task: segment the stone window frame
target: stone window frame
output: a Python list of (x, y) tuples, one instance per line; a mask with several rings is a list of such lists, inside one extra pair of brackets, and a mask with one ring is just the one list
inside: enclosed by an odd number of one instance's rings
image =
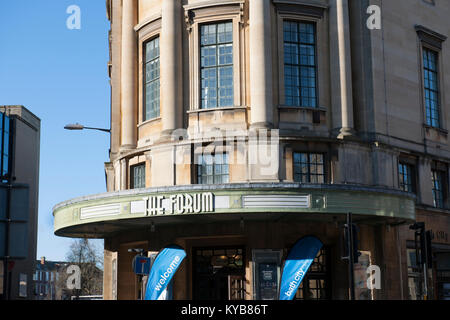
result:
[[(419, 55), (420, 77), (421, 91), (422, 103), (423, 123), (424, 127), (434, 129), (447, 136), (448, 132), (446, 125), (447, 114), (444, 105), (445, 101), (444, 79), (443, 70), (445, 70), (442, 57), (442, 45), (445, 40), (446, 42), (447, 37), (421, 25), (415, 25), (415, 30), (418, 36), (419, 48)], [(424, 63), (423, 59), (424, 49), (427, 49), (433, 51), (437, 54), (437, 65), (438, 81), (439, 97), (438, 95), (439, 103), (439, 121), (440, 123), (439, 127), (434, 127), (428, 124), (426, 118), (425, 84), (424, 81)]]
[[(130, 189), (146, 188), (146, 164), (145, 162), (141, 162), (134, 165), (130, 165)], [(143, 181), (144, 186), (135, 186), (135, 169), (137, 168), (143, 168), (143, 176), (139, 177), (144, 180)]]
[[(287, 23), (295, 25), (298, 32), (298, 37), (297, 41), (290, 41), (284, 38), (284, 31), (283, 34), (283, 50), (290, 45), (294, 45), (298, 50), (297, 54), (298, 60), (297, 62), (285, 60), (286, 51), (283, 51), (283, 70), (279, 70), (284, 73), (283, 84), (283, 91), (284, 105), (291, 107), (308, 108), (317, 108), (319, 97), (317, 96), (318, 80), (317, 75), (318, 71), (317, 64), (317, 24), (311, 22), (287, 19), (283, 19), (283, 30)], [(293, 92), (290, 96), (285, 94), (289, 87), (286, 83), (286, 71), (289, 66), (298, 68), (298, 86), (293, 86), (298, 88), (300, 92), (298, 98), (299, 102), (297, 105), (293, 100), (290, 104), (287, 100), (297, 98)], [(302, 64), (302, 57), (305, 58), (302, 54), (301, 46), (307, 46), (314, 49), (314, 53), (313, 57), (314, 61), (312, 65), (309, 60), (306, 64)], [(308, 43), (302, 42), (301, 29), (302, 24), (304, 26), (312, 27), (312, 33), (314, 37), (313, 43)], [(314, 70), (314, 83), (309, 85), (310, 76), (302, 74), (302, 69)], [(314, 99), (309, 91), (305, 96), (303, 93), (304, 88), (308, 91), (313, 88), (314, 92)], [(303, 85), (303, 80), (308, 80), (308, 85)], [(304, 99), (308, 100), (308, 104), (304, 104)]]
[[(444, 210), (448, 210), (449, 208), (450, 195), (449, 192), (449, 183), (450, 179), (449, 174), (449, 165), (448, 163), (437, 160), (433, 160), (431, 163), (430, 172), (430, 177), (432, 180), (433, 176), (433, 172), (436, 172), (435, 171), (439, 173), (441, 177), (442, 201), (443, 206), (441, 207), (436, 207), (433, 205), (434, 208)], [(432, 183), (432, 190), (435, 187)], [(432, 199), (434, 204), (434, 196)]]
[[(323, 40), (327, 39), (328, 27), (325, 17), (325, 11), (328, 7), (317, 4), (308, 5), (301, 3), (286, 3), (286, 1), (274, 0), (276, 11), (277, 30), (278, 72), (278, 108), (285, 108), (303, 110), (324, 111), (327, 109), (323, 107), (323, 98), (321, 94), (321, 85), (323, 81), (327, 77), (325, 67), (321, 62), (326, 58), (327, 43)], [(294, 21), (299, 23), (303, 22), (315, 24), (316, 38), (316, 42), (315, 46), (316, 52), (316, 90), (317, 106), (313, 108), (309, 107), (295, 106), (287, 106), (285, 102), (284, 67), (284, 36), (283, 29), (284, 21)]]
[[(328, 184), (329, 182), (329, 170), (328, 166), (329, 162), (328, 154), (326, 152), (309, 150), (305, 151), (306, 150), (293, 149), (292, 152), (292, 175), (293, 181), (294, 183), (307, 184), (317, 184), (319, 185), (324, 184)], [(296, 154), (307, 154), (308, 158), (308, 169), (310, 165), (309, 160), (310, 155), (320, 155), (322, 156), (323, 164), (323, 178), (324, 182), (322, 183), (308, 182), (304, 182), (296, 181), (295, 178), (295, 166), (296, 164), (294, 159), (295, 155)], [(309, 180), (312, 176), (307, 176)], [(312, 175), (311, 174), (311, 172), (308, 172), (308, 175)]]
[[(214, 152), (208, 156), (211, 156), (213, 161), (209, 164), (204, 162), (200, 163), (198, 159), (204, 155), (200, 154), (196, 154), (195, 169), (196, 176), (195, 177), (195, 183), (200, 185), (229, 184), (230, 182), (230, 171), (229, 158), (230, 154), (227, 152)], [(205, 165), (212, 167), (212, 174), (200, 175), (200, 168)], [(200, 182), (200, 176), (212, 177), (213, 181), (212, 183), (208, 183), (204, 181)], [(226, 162), (218, 163), (215, 162), (217, 156), (220, 156), (224, 160), (226, 156)], [(222, 181), (218, 183), (215, 182), (216, 178), (220, 177), (222, 180), (225, 175), (227, 179), (227, 182)], [(221, 173), (216, 173), (216, 166), (221, 166)], [(223, 174), (223, 167), (227, 167), (227, 172)]]
[[(157, 58), (153, 58), (153, 59), (147, 62), (147, 44), (153, 41), (158, 40), (158, 48), (159, 52), (160, 52), (160, 36), (158, 35), (153, 37), (152, 37), (143, 43), (142, 54), (143, 54), (142, 71), (143, 78), (142, 91), (142, 97), (143, 101), (142, 108), (142, 123), (157, 118), (161, 117), (160, 106), (161, 108), (161, 93), (159, 96), (159, 103), (157, 112), (157, 116), (146, 118), (147, 107), (147, 82), (146, 67), (150, 61), (158, 59), (160, 64), (161, 58), (160, 53), (158, 54)], [(153, 82), (158, 81), (159, 85), (159, 88), (161, 88), (161, 81), (160, 70), (159, 75), (156, 80), (154, 79), (149, 82)]]
[[(438, 172), (440, 174), (441, 180), (442, 203), (442, 207), (438, 206), (433, 206), (434, 208), (439, 209), (448, 209), (449, 205), (449, 173), (448, 164), (443, 162), (437, 161), (432, 161), (431, 165), (430, 176), (432, 180), (433, 178), (433, 174), (434, 172)], [(435, 187), (432, 183), (432, 189), (434, 190)], [(435, 198), (433, 196), (433, 203), (435, 202)]]
[[(440, 65), (441, 61), (440, 52), (426, 45), (422, 45), (421, 48), (422, 64), (421, 69), (422, 81), (423, 101), (423, 105), (425, 113), (424, 123), (426, 127), (433, 128), (438, 130), (443, 128), (444, 124), (443, 121), (443, 117), (444, 111), (442, 107), (442, 100), (443, 94), (441, 86), (442, 81), (441, 78), (441, 67)], [(425, 91), (433, 91), (437, 96), (437, 112), (438, 116), (437, 121), (437, 125), (434, 124), (434, 119), (432, 116), (433, 109), (431, 106), (427, 106), (426, 97)], [(435, 73), (437, 78), (437, 91), (425, 86), (425, 75), (426, 71)], [(436, 55), (436, 70), (432, 70), (425, 67), (424, 59), (424, 55), (426, 51)], [(427, 112), (430, 108), (431, 118), (431, 123), (428, 122)]]
[[(186, 25), (188, 33), (189, 81), (189, 104), (186, 111), (212, 111), (226, 109), (242, 108), (245, 104), (246, 99), (245, 94), (246, 73), (245, 70), (245, 55), (244, 51), (245, 43), (245, 34), (243, 18), (244, 14), (244, 0), (230, 0), (226, 1), (206, 1), (190, 5), (184, 5)], [(229, 107), (205, 109), (201, 109), (201, 77), (200, 73), (201, 69), (200, 62), (200, 25), (204, 24), (225, 22), (223, 21), (231, 21), (233, 26), (233, 87), (234, 93), (233, 102), (233, 106)]]
[(147, 155), (143, 154), (138, 154), (133, 157), (126, 160), (126, 165), (125, 163), (126, 171), (126, 189), (133, 189), (133, 167), (140, 165), (144, 165), (145, 175), (145, 187), (147, 187), (148, 183), (148, 177), (150, 174), (149, 168), (150, 169), (151, 160)]
[[(411, 165), (411, 164), (401, 160), (398, 163), (398, 177), (399, 189), (405, 192), (415, 193), (416, 191), (415, 176), (415, 166)], [(405, 190), (405, 188), (411, 187), (411, 190)], [(400, 171), (400, 167), (402, 167), (402, 174)], [(408, 172), (404, 172), (405, 168)], [(405, 178), (407, 178), (407, 181), (405, 182)]]
[(324, 167), (324, 176), (325, 174), (324, 184), (334, 184), (334, 180), (333, 163), (333, 153), (330, 149), (330, 146), (326, 143), (320, 143), (311, 145), (302, 143), (299, 144), (295, 143), (286, 143), (282, 148), (283, 155), (283, 159), (280, 165), (280, 171), (284, 177), (282, 180), (283, 182), (294, 183), (300, 183), (295, 181), (294, 166), (294, 153), (321, 154), (323, 155)]
[(161, 121), (162, 110), (163, 106), (161, 103), (161, 91), (160, 93), (160, 113), (159, 117), (144, 120), (145, 116), (144, 114), (145, 102), (145, 85), (144, 81), (145, 73), (145, 61), (144, 57), (145, 51), (145, 44), (149, 41), (158, 37), (159, 37), (161, 41), (161, 27), (162, 19), (161, 12), (151, 17), (140, 24), (134, 28), (137, 33), (138, 39), (138, 125), (136, 126), (140, 127), (145, 124), (154, 122)]
[[(206, 48), (214, 48), (216, 52), (216, 63), (213, 65), (204, 65), (200, 61), (200, 83), (203, 82), (202, 73), (205, 71), (215, 70), (216, 90), (216, 106), (209, 106), (208, 104), (210, 101), (207, 96), (203, 98), (203, 86), (200, 84), (200, 89), (201, 94), (200, 103), (200, 107), (202, 110), (229, 107), (233, 107), (234, 103), (234, 91), (231, 95), (221, 96), (221, 89), (227, 88), (227, 86), (221, 87), (220, 82), (224, 79), (220, 77), (220, 70), (234, 68), (233, 59), (231, 59), (231, 63), (220, 63), (220, 47), (224, 46), (229, 48), (231, 44), (231, 51), (233, 51), (234, 40), (232, 37), (231, 41), (227, 41), (219, 42), (219, 26), (225, 27), (230, 25), (233, 29), (232, 21), (221, 21), (223, 22), (206, 23), (200, 24), (200, 30), (205, 27), (206, 28), (213, 26), (215, 30), (215, 42), (213, 43), (204, 44), (200, 42), (200, 59), (202, 59), (202, 50)], [(227, 104), (221, 105), (221, 99), (228, 99), (224, 97), (233, 97), (229, 99), (232, 104)], [(231, 87), (234, 87), (234, 83), (231, 83)], [(231, 30), (231, 34), (233, 37), (233, 30)], [(202, 40), (202, 35), (200, 35), (200, 40)], [(209, 89), (211, 87), (207, 86), (205, 87)], [(233, 52), (231, 52), (231, 56), (233, 56)], [(204, 105), (205, 101), (207, 105)], [(234, 79), (234, 72), (233, 77)]]
[(231, 179), (232, 177), (232, 166), (234, 159), (230, 159), (230, 157), (235, 156), (234, 153), (235, 151), (233, 146), (224, 145), (222, 142), (214, 141), (207, 142), (203, 142), (199, 143), (193, 145), (191, 156), (191, 178), (192, 184), (198, 184), (198, 167), (199, 165), (198, 160), (199, 156), (203, 156), (205, 153), (210, 155), (214, 157), (217, 154), (227, 154), (228, 158), (228, 183), (232, 183)]
[(402, 190), (400, 180), (400, 175), (399, 168), (400, 164), (409, 166), (411, 170), (411, 174), (412, 192), (418, 196), (420, 192), (420, 183), (418, 180), (419, 176), (418, 171), (418, 167), (417, 158), (411, 155), (401, 153), (397, 158), (397, 165), (396, 169), (397, 177), (398, 189)]

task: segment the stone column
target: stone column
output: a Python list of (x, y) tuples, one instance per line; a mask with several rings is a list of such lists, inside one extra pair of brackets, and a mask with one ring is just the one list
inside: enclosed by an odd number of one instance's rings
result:
[(137, 39), (134, 27), (137, 22), (137, 0), (123, 0), (122, 23), (122, 46), (121, 69), (121, 109), (122, 113), (121, 140), (121, 149), (131, 149), (136, 147), (137, 127), (137, 43)]
[(337, 77), (334, 87), (334, 104), (340, 107), (333, 110), (334, 114), (340, 110), (340, 114), (335, 114), (334, 117), (336, 120), (341, 119), (333, 122), (335, 129), (339, 129), (339, 137), (342, 138), (353, 135), (354, 124), (353, 109), (352, 84), (351, 53), (350, 42), (349, 15), (348, 0), (335, 0), (330, 2), (330, 31), (331, 37), (335, 43), (333, 48), (335, 52), (331, 57), (332, 61), (331, 63)]
[(104, 269), (103, 276), (103, 299), (106, 300), (113, 300), (112, 287), (112, 252), (106, 249), (104, 249), (104, 261), (103, 265)]
[(162, 137), (167, 138), (174, 130), (179, 128), (180, 124), (182, 109), (182, 41), (181, 35), (182, 31), (181, 24), (181, 0), (164, 0), (162, 3), (162, 20), (160, 44), (161, 73), (160, 77), (161, 85), (161, 108), (162, 124), (163, 128)]
[(272, 68), (271, 39), (271, 16), (270, 11), (271, 1), (263, 0), (252, 0), (250, 3), (249, 15), (250, 25), (250, 85), (251, 111), (251, 128), (271, 128), (273, 125), (273, 90), (272, 86), (273, 76)]

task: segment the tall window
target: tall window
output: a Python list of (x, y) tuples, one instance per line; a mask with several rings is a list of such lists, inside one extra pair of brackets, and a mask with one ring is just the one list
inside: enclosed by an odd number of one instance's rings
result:
[(200, 26), (201, 40), (200, 48), (201, 54), (201, 109), (221, 107), (233, 106), (233, 45), (232, 22), (215, 24), (208, 24)]
[(223, 154), (205, 155), (201, 155), (198, 157), (197, 174), (197, 180), (198, 184), (221, 184), (229, 182), (229, 167), (228, 154), (224, 153)]
[(145, 83), (145, 99), (143, 121), (155, 118), (160, 116), (160, 61), (159, 38), (155, 38), (145, 44), (145, 75), (144, 79)]
[(131, 189), (137, 189), (144, 188), (146, 187), (145, 178), (145, 164), (140, 164), (131, 167), (131, 179), (132, 184)]
[(406, 192), (414, 192), (413, 173), (414, 171), (412, 166), (404, 163), (399, 163), (398, 167), (399, 179), (399, 185), (400, 189)]
[(10, 141), (10, 118), (3, 113), (0, 113), (0, 176), (7, 176), (9, 172), (9, 161)]
[(307, 183), (320, 184), (325, 183), (324, 154), (306, 153), (294, 153), (294, 182)]
[(434, 170), (432, 170), (432, 178), (433, 190), (432, 188), (434, 207), (439, 208), (444, 208), (444, 179), (444, 175), (442, 171)]
[(284, 21), (283, 29), (284, 39), (284, 68), (285, 104), (289, 106), (317, 107), (316, 72), (316, 29), (315, 24), (302, 22), (288, 21)]
[(438, 72), (438, 53), (427, 48), (423, 48), (423, 57), (424, 79), (425, 106), (426, 112), (426, 124), (433, 127), (440, 128), (440, 114), (439, 95)]

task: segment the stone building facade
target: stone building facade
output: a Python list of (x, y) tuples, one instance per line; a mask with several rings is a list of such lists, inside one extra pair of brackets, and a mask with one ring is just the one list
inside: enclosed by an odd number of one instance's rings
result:
[[(359, 250), (363, 253), (357, 266), (357, 298), (362, 299), (415, 299), (423, 297), (421, 269), (415, 265), (414, 232), (409, 227), (416, 222), (424, 222), (426, 230), (432, 230), (433, 266), (427, 271), (428, 298), (441, 299), (448, 295), (450, 260), (449, 171), (450, 151), (448, 140), (450, 96), (445, 92), (450, 84), (449, 4), (443, 0), (354, 1), (342, 0), (107, 0), (107, 13), (110, 20), (111, 134), (110, 162), (105, 164), (108, 193), (75, 199), (59, 204), (54, 208), (55, 233), (60, 236), (105, 238), (104, 297), (108, 299), (138, 299), (140, 285), (131, 268), (133, 256), (127, 249), (139, 248), (153, 253), (172, 243), (182, 246), (188, 254), (173, 282), (174, 299), (276, 299), (282, 265), (289, 249), (301, 237), (313, 234), (325, 244), (297, 293), (297, 299), (348, 299), (347, 262), (342, 260), (342, 226), (349, 211), (359, 228)], [(368, 289), (366, 269), (370, 264), (380, 266), (381, 284), (379, 289)]]

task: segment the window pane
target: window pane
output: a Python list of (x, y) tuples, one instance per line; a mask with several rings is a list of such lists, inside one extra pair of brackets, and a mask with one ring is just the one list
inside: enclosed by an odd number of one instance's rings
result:
[(232, 42), (232, 24), (230, 21), (229, 23), (219, 24), (218, 27), (218, 43), (223, 43)]
[(216, 25), (214, 24), (210, 24), (212, 25), (205, 25), (201, 26), (201, 43), (202, 45), (215, 44), (216, 42), (216, 34), (217, 36), (216, 29)]
[(159, 57), (159, 38), (154, 39), (154, 40), (147, 42), (146, 47), (146, 60), (147, 62), (153, 60), (158, 57)]

